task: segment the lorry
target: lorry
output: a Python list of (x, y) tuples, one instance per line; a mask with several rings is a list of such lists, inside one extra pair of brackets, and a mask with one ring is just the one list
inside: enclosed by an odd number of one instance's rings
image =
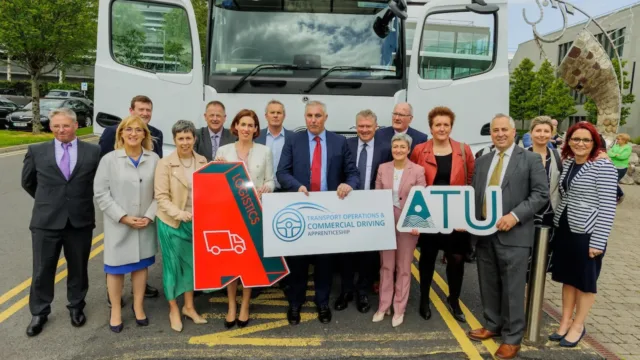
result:
[[(197, 127), (205, 125), (203, 114), (207, 103), (213, 100), (221, 101), (226, 106), (227, 128), (237, 112), (245, 108), (251, 109), (261, 116), (267, 103), (274, 98), (284, 103), (286, 112), (285, 127), (296, 132), (305, 129), (304, 108), (307, 102), (318, 99), (327, 105), (327, 129), (348, 136), (355, 134), (355, 114), (361, 110), (369, 108), (377, 114), (379, 127), (390, 126), (394, 104), (407, 101), (412, 105), (414, 118), (410, 126), (429, 134), (427, 115), (429, 110), (438, 105), (448, 106), (457, 114), (451, 137), (470, 144), (474, 152), (489, 143), (489, 123), (496, 113), (508, 113), (507, 0), (386, 0), (209, 0), (205, 45), (200, 43), (194, 9), (190, 0), (100, 0), (95, 75), (95, 133), (100, 134), (105, 126), (116, 124), (127, 114), (130, 100), (136, 95), (148, 95), (154, 103), (152, 125), (169, 135), (172, 125), (179, 119), (192, 120)], [(164, 152), (173, 149), (172, 137), (165, 135)], [(266, 128), (266, 119), (261, 119), (261, 128)]]

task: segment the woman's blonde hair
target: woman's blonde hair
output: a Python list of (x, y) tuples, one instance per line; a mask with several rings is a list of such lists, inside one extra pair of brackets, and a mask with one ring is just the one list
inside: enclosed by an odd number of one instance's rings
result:
[(553, 135), (554, 130), (554, 126), (552, 120), (552, 118), (548, 116), (538, 116), (531, 120), (530, 128), (530, 132), (532, 132), (535, 127), (539, 125), (548, 125)]
[(133, 125), (140, 125), (144, 131), (145, 135), (141, 145), (145, 149), (151, 151), (153, 150), (153, 144), (152, 139), (149, 128), (143, 120), (138, 116), (132, 115), (122, 120), (118, 126), (116, 132), (116, 138), (114, 148), (119, 149), (124, 147), (124, 139), (122, 135), (124, 129)]
[(629, 134), (625, 133), (620, 133), (617, 135), (617, 139), (622, 140), (626, 143), (625, 144), (630, 142), (631, 140), (631, 138)]

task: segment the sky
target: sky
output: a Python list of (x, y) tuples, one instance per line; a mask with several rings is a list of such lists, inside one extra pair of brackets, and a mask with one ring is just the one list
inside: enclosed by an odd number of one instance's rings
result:
[[(527, 18), (531, 21), (539, 20), (539, 9), (535, 0), (508, 0), (509, 24), (509, 33), (508, 44), (510, 59), (516, 51), (519, 44), (527, 41), (533, 39), (532, 27), (526, 23), (523, 17), (523, 9), (526, 10)], [(593, 17), (597, 17), (618, 9), (626, 7), (640, 2), (640, 0), (568, 0), (574, 5)], [(537, 27), (539, 33), (544, 34), (552, 32), (561, 29), (563, 24), (559, 9), (553, 9), (550, 5), (543, 8), (544, 14), (544, 18)], [(568, 15), (568, 26), (586, 20), (577, 10), (575, 15)], [(640, 27), (640, 18), (635, 23)], [(542, 4), (544, 0), (538, 0)]]

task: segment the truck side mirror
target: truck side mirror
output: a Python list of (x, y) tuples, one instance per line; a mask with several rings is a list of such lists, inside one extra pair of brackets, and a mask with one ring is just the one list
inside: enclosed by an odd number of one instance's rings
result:
[(491, 4), (487, 4), (484, 0), (472, 0), (472, 4), (466, 6), (466, 9), (472, 12), (480, 14), (491, 14), (495, 13), (499, 11), (499, 7), (496, 5)]

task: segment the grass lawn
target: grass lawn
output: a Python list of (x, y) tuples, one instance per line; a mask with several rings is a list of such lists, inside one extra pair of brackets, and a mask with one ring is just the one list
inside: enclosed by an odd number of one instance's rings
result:
[[(43, 133), (39, 135), (34, 135), (30, 132), (16, 131), (4, 130), (0, 130), (0, 148), (18, 145), (36, 143), (46, 141), (53, 139), (53, 134), (49, 133)], [(92, 134), (94, 129), (91, 127), (87, 127), (85, 128), (79, 128), (77, 132), (77, 136)]]

